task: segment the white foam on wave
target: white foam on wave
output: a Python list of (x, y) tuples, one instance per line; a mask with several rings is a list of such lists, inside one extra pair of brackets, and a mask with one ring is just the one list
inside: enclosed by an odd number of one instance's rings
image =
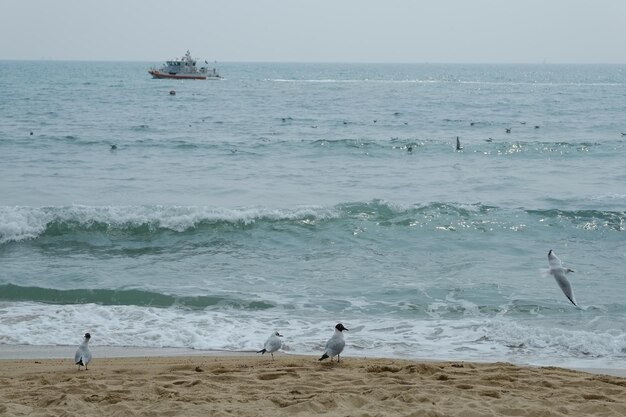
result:
[(153, 347), (179, 347), (201, 349), (220, 349), (233, 350), (252, 349), (267, 338), (267, 331), (260, 332), (254, 329), (260, 323), (251, 315), (234, 317), (226, 313), (170, 308), (170, 309), (128, 306), (104, 306), (93, 304), (69, 305), (51, 305), (36, 303), (0, 303), (0, 344), (55, 345), (74, 344), (77, 336), (89, 331), (92, 335), (94, 345)]
[(0, 207), (0, 244), (15, 241), (21, 241), (35, 238), (45, 232), (47, 226), (53, 222), (75, 222), (84, 226), (89, 226), (95, 223), (103, 223), (113, 228), (121, 228), (131, 225), (147, 225), (157, 228), (163, 228), (181, 232), (194, 227), (204, 221), (223, 221), (248, 225), (261, 219), (274, 220), (323, 219), (338, 216), (333, 209), (315, 206), (301, 207), (290, 209), (250, 208), (233, 209), (192, 206), (107, 206), (98, 207), (75, 205), (64, 207)]
[(626, 355), (626, 335), (618, 329), (598, 330), (542, 324), (538, 325), (536, 321), (519, 321), (504, 317), (486, 318), (466, 317), (454, 320), (436, 319), (417, 320), (388, 317), (349, 317), (298, 315), (275, 310), (245, 312), (230, 310), (219, 311), (127, 306), (102, 306), (93, 304), (73, 305), (51, 305), (35, 303), (0, 303), (0, 344), (19, 345), (73, 345), (85, 331), (92, 333), (94, 346), (127, 346), (157, 348), (169, 347), (208, 350), (248, 351), (259, 349), (270, 331), (279, 330), (284, 336), (284, 352), (309, 355), (319, 354), (337, 322), (342, 322), (348, 327), (346, 355), (436, 359), (447, 360), (504, 361), (537, 365), (558, 365), (576, 367), (606, 367), (616, 360), (623, 360)]
[(35, 238), (44, 231), (47, 223), (45, 216), (42, 216), (32, 210), (23, 210), (17, 207), (0, 207), (0, 244), (12, 241), (18, 241)]
[(616, 200), (625, 200), (626, 198), (626, 194), (613, 193), (611, 194), (602, 194), (594, 196), (588, 197), (589, 200), (594, 201)]

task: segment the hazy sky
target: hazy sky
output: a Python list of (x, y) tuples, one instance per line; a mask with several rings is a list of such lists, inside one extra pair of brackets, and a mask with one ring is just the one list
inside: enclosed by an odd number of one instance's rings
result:
[(159, 62), (182, 54), (189, 48), (195, 57), (214, 61), (353, 62), (538, 63), (626, 63), (626, 0), (283, 0), (106, 0), (0, 0), (0, 59), (125, 60)]

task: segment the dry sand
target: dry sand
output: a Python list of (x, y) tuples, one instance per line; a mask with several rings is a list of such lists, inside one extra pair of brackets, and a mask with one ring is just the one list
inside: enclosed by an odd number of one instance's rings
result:
[(410, 361), (385, 359), (344, 358), (341, 363), (320, 362), (314, 357), (277, 355), (274, 362), (267, 356), (225, 356), (147, 357), (94, 359), (88, 371), (78, 371), (69, 360), (49, 359), (0, 360), (0, 416), (255, 416), (482, 416), (626, 416), (626, 378), (594, 374), (552, 367), (546, 368), (521, 367), (503, 363), (488, 364)]

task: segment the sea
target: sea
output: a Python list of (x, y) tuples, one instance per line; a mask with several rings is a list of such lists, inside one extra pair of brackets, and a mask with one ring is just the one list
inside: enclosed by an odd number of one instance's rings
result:
[[(76, 346), (88, 331), (95, 358), (100, 347), (184, 348), (202, 352), (257, 351), (274, 330), (284, 335), (283, 352), (319, 356), (338, 322), (347, 328), (344, 356), (473, 361), (499, 361), (544, 366), (626, 368), (626, 65), (533, 65), (257, 63), (217, 63), (222, 80), (153, 80), (146, 71), (160, 62), (80, 62), (44, 61), (0, 61), (0, 346)], [(578, 306), (571, 304), (548, 271), (548, 250), (553, 250), (567, 268)]]

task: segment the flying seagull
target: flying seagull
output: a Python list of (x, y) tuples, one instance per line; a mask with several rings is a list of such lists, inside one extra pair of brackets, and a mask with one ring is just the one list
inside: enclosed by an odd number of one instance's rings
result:
[(577, 306), (573, 290), (570, 283), (567, 279), (565, 275), (570, 272), (574, 272), (575, 271), (569, 268), (564, 268), (560, 259), (556, 256), (552, 250), (549, 250), (548, 254), (549, 268), (549, 274), (553, 275), (557, 283), (565, 295), (570, 301), (573, 305)]

